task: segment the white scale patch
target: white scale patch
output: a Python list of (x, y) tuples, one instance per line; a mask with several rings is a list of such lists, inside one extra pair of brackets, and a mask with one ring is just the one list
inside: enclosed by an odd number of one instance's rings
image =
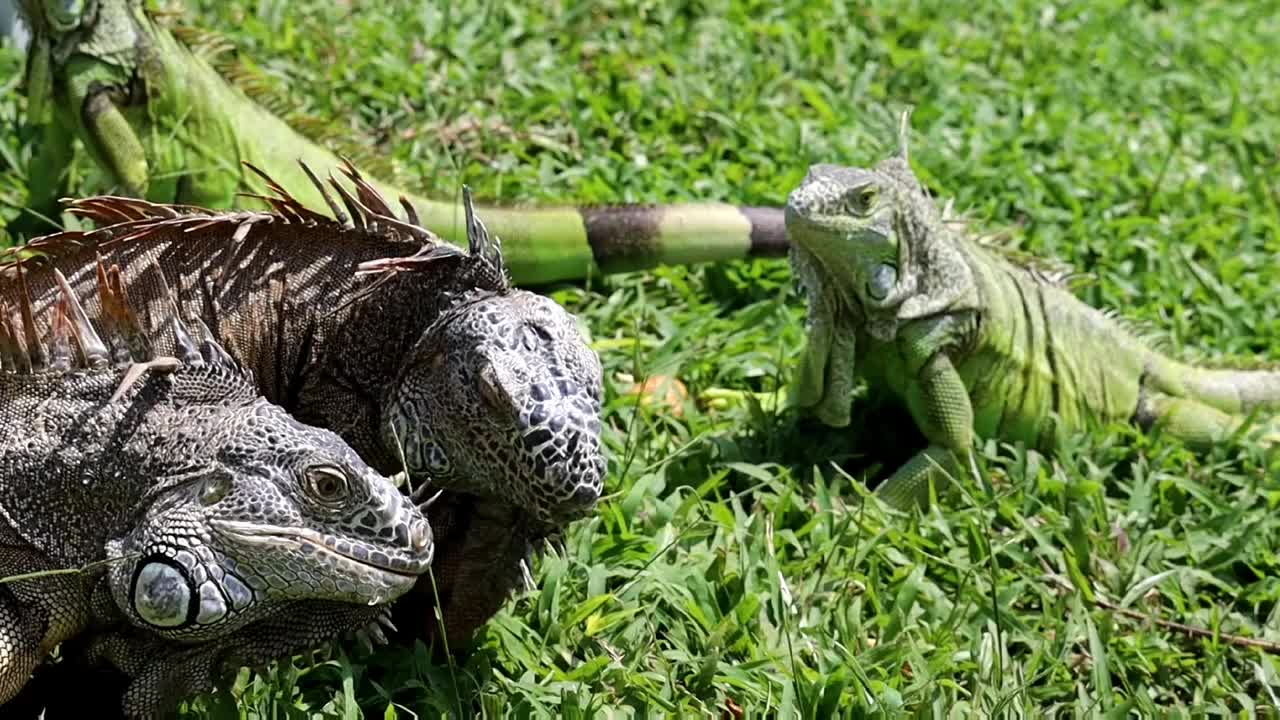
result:
[(199, 589), (199, 610), (196, 620), (198, 624), (205, 625), (219, 622), (226, 617), (228, 611), (226, 600), (216, 585), (212, 582), (204, 582)]
[(227, 574), (224, 579), (223, 584), (223, 588), (229, 597), (233, 608), (237, 611), (242, 610), (252, 603), (253, 599), (253, 591), (246, 586), (239, 578), (231, 574)]

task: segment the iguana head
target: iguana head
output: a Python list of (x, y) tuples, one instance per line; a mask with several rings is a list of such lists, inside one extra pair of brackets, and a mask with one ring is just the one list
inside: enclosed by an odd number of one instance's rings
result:
[(51, 54), (54, 64), (60, 64), (77, 51), (89, 48), (95, 57), (113, 63), (123, 62), (126, 55), (136, 53), (138, 37), (137, 20), (143, 10), (141, 0), (18, 0), (17, 8), (37, 44), (45, 46)]
[[(138, 20), (141, 14), (141, 3), (137, 0), (18, 0), (17, 8), (30, 36), (24, 82), (28, 103), (27, 120), (37, 125), (51, 120), (55, 100), (54, 77), (57, 71), (73, 56), (92, 59), (116, 67), (116, 81), (124, 82), (136, 62), (141, 36)], [(98, 72), (95, 77), (98, 84), (106, 84), (107, 73)], [(73, 112), (80, 113), (83, 108), (72, 108)]]
[[(552, 299), (509, 286), (496, 237), (491, 238), (473, 212), (469, 191), (464, 193), (471, 250), (458, 276), (459, 293), (413, 347), (387, 400), (387, 442), (400, 449), (408, 472), (435, 485), (500, 498), (526, 510), (534, 518), (557, 527), (590, 511), (601, 493), (606, 466), (601, 444), (602, 369), (597, 355), (587, 344), (575, 319)], [(415, 260), (411, 258), (392, 261), (402, 266)], [(433, 247), (425, 255), (438, 255), (441, 249)]]
[(405, 371), (395, 385), (390, 406), (392, 428), (403, 449), (406, 466), (412, 475), (427, 477), (436, 485), (502, 497), (554, 525), (580, 516), (592, 507), (600, 495), (606, 465), (601, 446), (602, 371), (597, 356), (587, 347), (573, 318), (552, 300), (533, 293), (518, 291), (504, 294), (478, 293), (455, 304), (423, 337), (406, 360)]
[[(59, 437), (68, 457), (97, 457), (94, 466), (85, 470), (86, 496), (121, 510), (84, 509), (83, 521), (126, 529), (109, 531), (107, 579), (112, 597), (131, 622), (171, 638), (196, 639), (216, 636), (270, 611), (284, 600), (321, 600), (373, 605), (386, 602), (408, 591), (432, 561), (433, 535), (425, 517), (388, 479), (372, 470), (335, 433), (302, 424), (261, 397), (253, 380), (197, 320), (193, 333), (182, 320), (175, 301), (169, 321), (177, 357), (157, 357), (127, 301), (118, 266), (109, 269), (98, 263), (98, 292), (107, 343), (101, 339), (65, 277), (55, 269), (59, 293), (48, 349), (37, 331), (20, 263), (17, 268), (23, 301), (14, 321), (7, 309), (0, 311), (0, 366), (10, 387), (52, 388), (47, 394), (78, 415), (76, 431)], [(57, 468), (79, 468), (64, 460)]]
[(257, 396), (255, 387), (238, 388), (245, 376), (206, 350), (203, 363), (187, 361), (169, 377), (163, 392), (142, 385), (123, 401), (140, 401), (155, 392), (154, 426), (166, 434), (150, 451), (183, 461), (166, 467), (134, 530), (111, 547), (112, 556), (137, 558), (112, 569), (113, 596), (134, 622), (168, 637), (195, 639), (224, 633), (284, 600), (325, 600), (368, 605), (388, 602), (410, 589), (432, 560), (433, 535), (424, 515), (387, 479), (368, 467), (335, 433), (298, 423), (280, 408)]
[(849, 167), (826, 164), (813, 165), (799, 187), (789, 194), (785, 210), (787, 234), (801, 265), (817, 265), (813, 270), (860, 320), (872, 336), (886, 341), (895, 337), (899, 324), (946, 309), (959, 310), (961, 302), (972, 301), (973, 279), (953, 234), (943, 224), (936, 206), (912, 172), (904, 154), (888, 158), (872, 168)]
[(95, 0), (18, 0), (17, 8), (24, 21), (37, 32), (52, 34), (70, 33), (89, 23), (96, 14), (97, 9)]
[(916, 188), (905, 186), (896, 175), (877, 168), (848, 167), (829, 164), (811, 166), (800, 186), (788, 195), (785, 211), (788, 240), (806, 250), (830, 277), (839, 278), (839, 289), (844, 301), (856, 307), (883, 308), (900, 301), (907, 244), (901, 233), (900, 216), (904, 207), (908, 206)]

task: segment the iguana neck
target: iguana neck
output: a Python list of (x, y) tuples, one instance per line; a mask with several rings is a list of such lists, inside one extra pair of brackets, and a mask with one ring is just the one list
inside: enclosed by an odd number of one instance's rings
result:
[(440, 297), (423, 278), (410, 275), (393, 281), (331, 315), (318, 306), (303, 310), (318, 329), (310, 358), (299, 358), (304, 367), (295, 392), (287, 392), (280, 403), (303, 422), (329, 428), (347, 440), (366, 462), (379, 471), (391, 475), (403, 469), (400, 454), (387, 440), (382, 430), (387, 418), (387, 392), (394, 384), (410, 351), (444, 309)]

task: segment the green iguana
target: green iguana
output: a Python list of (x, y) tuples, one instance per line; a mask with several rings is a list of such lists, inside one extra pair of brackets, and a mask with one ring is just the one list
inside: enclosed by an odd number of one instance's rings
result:
[(830, 426), (848, 424), (855, 381), (863, 378), (869, 390), (903, 404), (930, 444), (885, 480), (876, 492), (899, 507), (927, 499), (930, 478), (940, 490), (944, 474), (970, 464), (973, 439), (996, 437), (1049, 451), (1061, 433), (1079, 432), (1090, 422), (1133, 421), (1146, 430), (1155, 425), (1195, 447), (1221, 442), (1255, 410), (1280, 408), (1280, 372), (1200, 368), (1172, 360), (1144, 345), (1118, 320), (1081, 302), (1047, 274), (1019, 264), (947, 223), (911, 170), (904, 152), (871, 168), (815, 165), (788, 198), (785, 210), (793, 270), (808, 297), (808, 339), (791, 400)]
[[(571, 315), (549, 298), (510, 286), (498, 240), (489, 235), (464, 196), (471, 247), (467, 253), (419, 227), (410, 207), (400, 220), (376, 190), (347, 165), (352, 191), (336, 181), (314, 187), (333, 216), (309, 209), (268, 178), (270, 211), (215, 211), (116, 197), (93, 197), (70, 202), (70, 212), (105, 226), (97, 230), (60, 233), (31, 241), (21, 250), (36, 308), (46, 310), (57, 298), (53, 269), (63, 271), (80, 300), (92, 308), (96, 259), (101, 254), (121, 263), (148, 335), (165, 351), (173, 341), (157, 335), (168, 286), (146, 268), (157, 262), (175, 291), (214, 329), (229, 353), (253, 372), (260, 392), (303, 422), (336, 431), (372, 466), (388, 474), (406, 470), (422, 492), (447, 489), (429, 511), (437, 543), (435, 570), (448, 638), (454, 646), (490, 617), (524, 577), (531, 547), (590, 510), (601, 493), (606, 464), (601, 445), (602, 368)], [(433, 631), (431, 583), (424, 580), (411, 603), (397, 609), (397, 622), (407, 632)]]
[[(83, 634), (102, 635), (98, 653), (113, 660), (135, 679), (124, 702), (131, 717), (151, 717), (186, 695), (211, 688), (228, 660), (261, 663), (355, 629), (385, 615), (387, 603), (410, 590), (433, 559), (432, 531), (424, 514), (332, 432), (304, 425), (261, 397), (251, 378), (199, 322), (188, 325), (171, 299), (162, 325), (171, 354), (156, 353), (158, 333), (146, 334), (126, 293), (128, 273), (98, 262), (91, 271), (100, 332), (65, 276), (54, 270), (54, 300), (43, 323), (30, 301), (22, 272), (6, 287), (0, 307), (0, 578), (0, 704), (10, 701), (53, 647)], [(149, 652), (139, 656), (111, 641), (117, 629), (147, 640)], [(300, 607), (319, 611), (301, 617)]]
[[(70, 4), (57, 0), (22, 0), (33, 34), (28, 64), (28, 116), (47, 125), (41, 155), (33, 159), (29, 174), (31, 208), (47, 217), (55, 216), (74, 137), (78, 136), (126, 195), (164, 202), (231, 208), (239, 191), (262, 193), (262, 185), (243, 171), (242, 161), (255, 164), (287, 187), (297, 188), (299, 201), (315, 207), (321, 200), (298, 169), (299, 158), (313, 167), (337, 167), (339, 157), (289, 126), (216, 71), (214, 53), (227, 49), (228, 42), (200, 41), (201, 32), (189, 30), (180, 33), (192, 41), (190, 47), (143, 9), (140, 0), (86, 0)], [(518, 285), (584, 278), (590, 273), (636, 270), (666, 263), (688, 263), (785, 254), (786, 242), (781, 209), (706, 203), (666, 205), (623, 205), (608, 207), (480, 207), (491, 230), (504, 239), (507, 263)], [(451, 242), (464, 243), (465, 231), (460, 204), (410, 195), (373, 178), (369, 182), (386, 197), (406, 195), (421, 213), (422, 225)]]

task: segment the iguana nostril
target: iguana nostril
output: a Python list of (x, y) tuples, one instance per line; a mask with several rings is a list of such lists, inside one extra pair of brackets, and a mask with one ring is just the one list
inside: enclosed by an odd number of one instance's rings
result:
[(587, 508), (594, 504), (599, 498), (599, 492), (593, 487), (585, 485), (580, 485), (575, 490), (570, 499), (569, 506), (576, 508)]

